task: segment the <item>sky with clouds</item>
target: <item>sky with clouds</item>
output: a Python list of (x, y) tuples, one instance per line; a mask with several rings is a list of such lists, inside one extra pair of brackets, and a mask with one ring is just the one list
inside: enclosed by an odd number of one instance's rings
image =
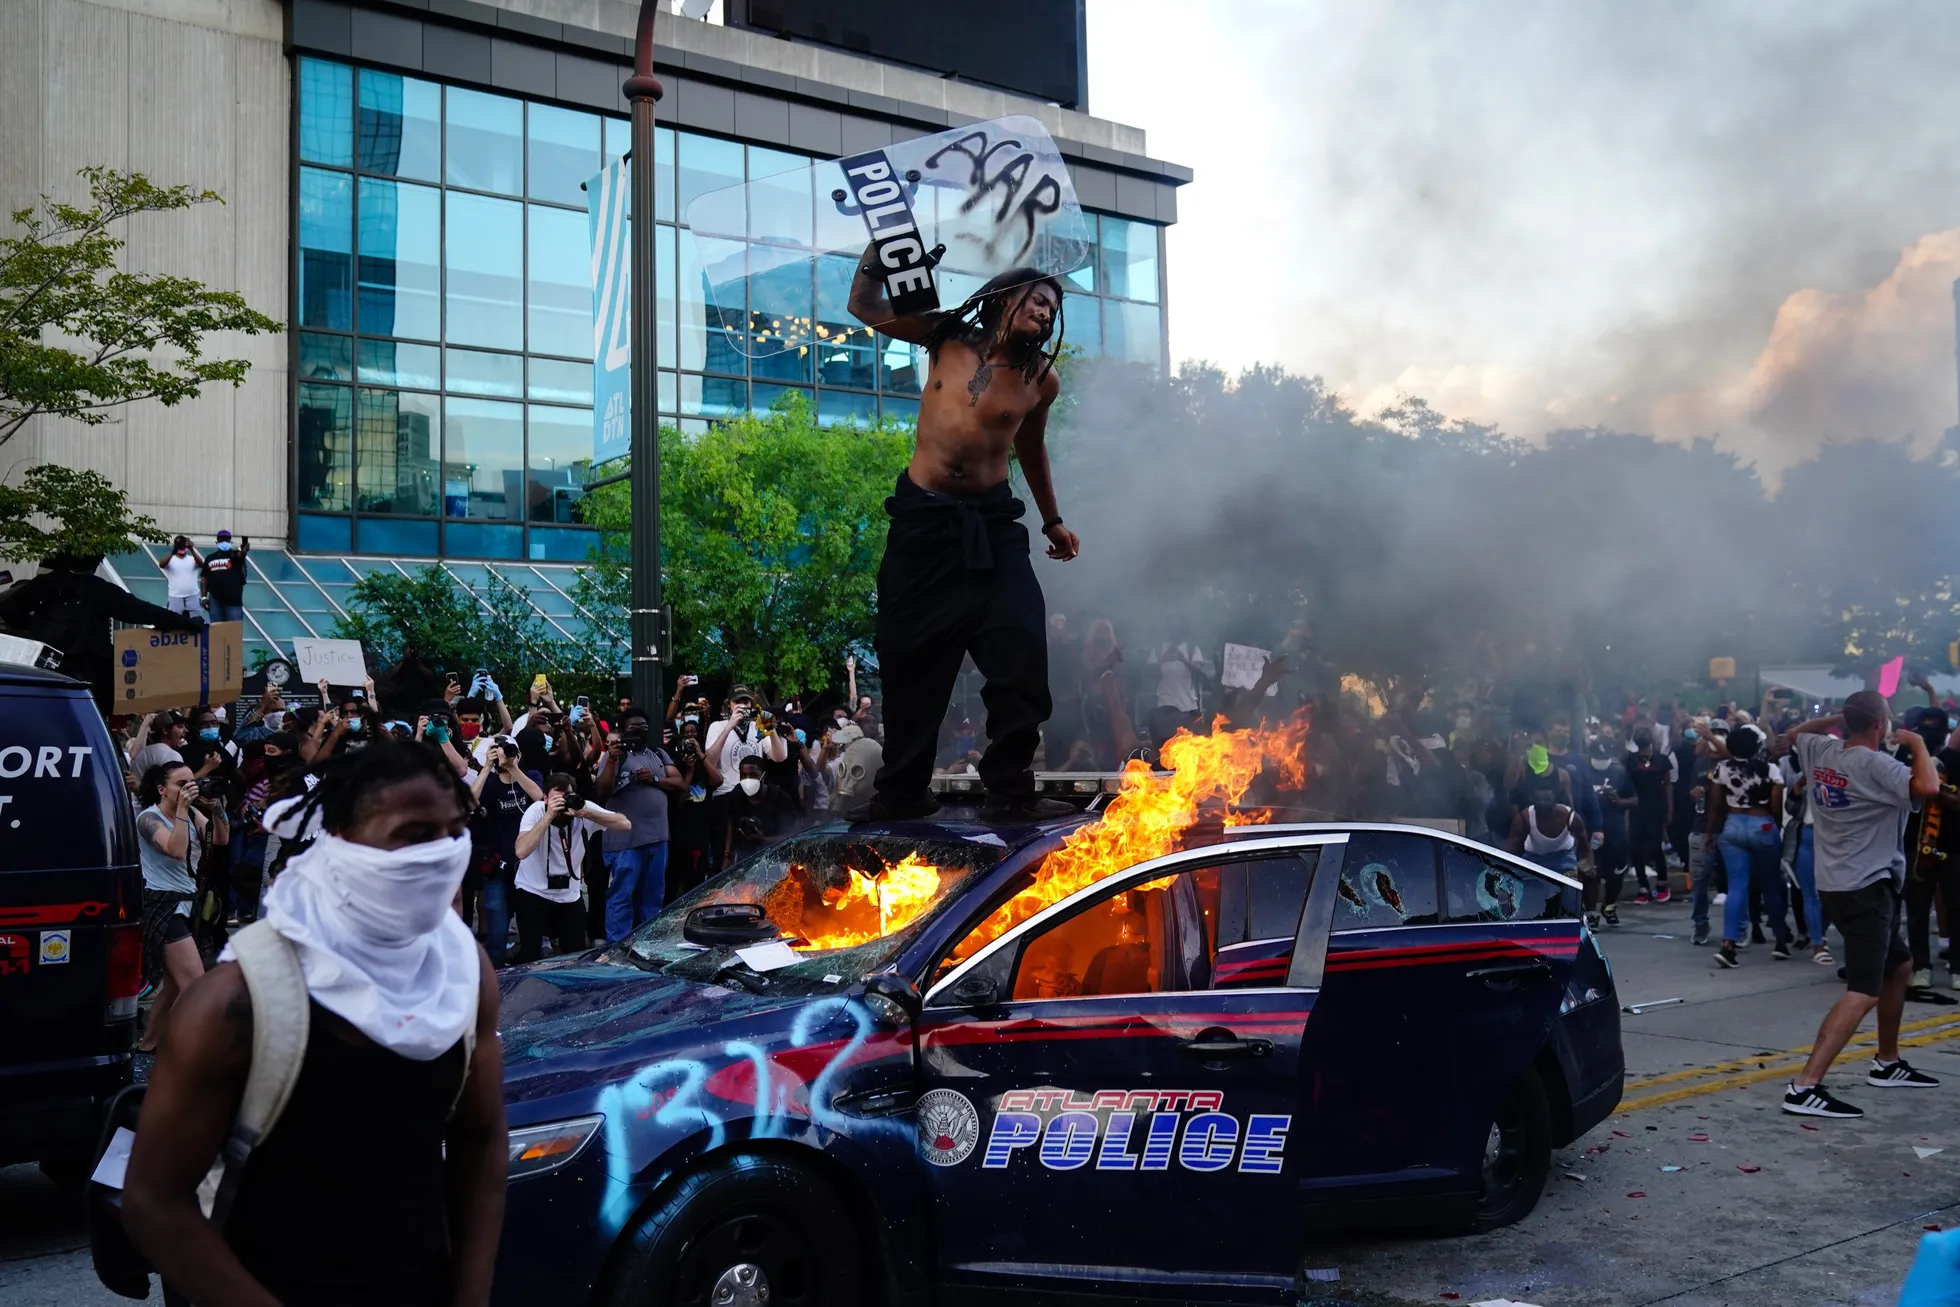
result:
[(1613, 0), (1088, 0), (1090, 111), (1147, 129), (1151, 154), (1195, 168), (1168, 243), (1172, 359), (1206, 359), (1233, 370), (1262, 361), (1321, 376), (1363, 412), (1408, 395), (1531, 439), (1558, 427), (1601, 425), (1679, 440), (1711, 435), (1773, 474), (1830, 442), (1879, 437), (1930, 450), (1957, 419), (1953, 283), (1960, 274), (1960, 6), (1895, 0)]

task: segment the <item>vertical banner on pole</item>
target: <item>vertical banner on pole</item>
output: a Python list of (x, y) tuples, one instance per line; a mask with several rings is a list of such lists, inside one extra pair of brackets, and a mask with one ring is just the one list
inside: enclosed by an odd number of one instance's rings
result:
[(629, 243), (630, 213), (629, 160), (622, 159), (609, 165), (587, 184), (592, 250), (592, 279), (594, 290), (594, 465), (629, 454), (630, 444), (631, 289)]

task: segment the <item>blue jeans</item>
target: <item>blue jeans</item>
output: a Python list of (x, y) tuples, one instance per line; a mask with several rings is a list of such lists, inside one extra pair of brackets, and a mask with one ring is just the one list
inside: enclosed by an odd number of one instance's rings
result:
[(219, 622), (244, 621), (244, 606), (240, 605), (231, 605), (212, 600), (210, 604), (210, 621), (214, 623)]
[(1785, 891), (1779, 861), (1781, 842), (1776, 826), (1770, 817), (1731, 813), (1725, 818), (1719, 845), (1728, 877), (1723, 936), (1726, 941), (1742, 941), (1749, 918), (1749, 891), (1752, 879), (1763, 895), (1765, 915), (1781, 932), (1786, 913)]
[(509, 887), (503, 877), (494, 870), (483, 879), (480, 901), (485, 950), (494, 968), (502, 968), (506, 963), (510, 924)]
[(1552, 871), (1567, 875), (1576, 875), (1577, 863), (1577, 850), (1568, 849), (1554, 852), (1537, 853), (1527, 852), (1524, 856), (1529, 860)]
[(1808, 934), (1816, 947), (1824, 944), (1826, 930), (1821, 902), (1815, 883), (1814, 860), (1814, 827), (1805, 823), (1802, 827), (1796, 854), (1792, 862), (1793, 871), (1801, 894), (1804, 919), (1808, 924)]
[(616, 942), (630, 935), (633, 929), (656, 914), (664, 901), (665, 877), (669, 847), (666, 840), (606, 853), (604, 858), (610, 880), (605, 912), (606, 935), (609, 941)]

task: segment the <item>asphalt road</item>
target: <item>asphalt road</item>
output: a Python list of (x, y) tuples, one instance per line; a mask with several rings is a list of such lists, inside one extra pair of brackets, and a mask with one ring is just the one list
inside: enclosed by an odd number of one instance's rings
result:
[[(1630, 1076), (1622, 1112), (1556, 1157), (1555, 1176), (1536, 1212), (1519, 1226), (1476, 1239), (1388, 1235), (1329, 1239), (1310, 1250), (1310, 1265), (1340, 1272), (1316, 1301), (1380, 1306), (1508, 1299), (1548, 1307), (1826, 1307), (1891, 1307), (1924, 1227), (1960, 1225), (1960, 1006), (1908, 1006), (1907, 1057), (1947, 1081), (1939, 1090), (1880, 1090), (1863, 1084), (1862, 1062), (1840, 1068), (1832, 1084), (1869, 1113), (1860, 1123), (1806, 1121), (1778, 1111), (1780, 1088), (1803, 1057), (1823, 1012), (1842, 990), (1833, 971), (1800, 958), (1775, 963), (1763, 946), (1746, 951), (1739, 971), (1719, 971), (1708, 948), (1691, 948), (1686, 900), (1622, 909), (1623, 927), (1604, 936), (1623, 1002), (1685, 1000), (1623, 1018)], [(0, 1302), (10, 1307), (79, 1307), (122, 1302), (94, 1281), (76, 1208), (30, 1167), (0, 1168)]]

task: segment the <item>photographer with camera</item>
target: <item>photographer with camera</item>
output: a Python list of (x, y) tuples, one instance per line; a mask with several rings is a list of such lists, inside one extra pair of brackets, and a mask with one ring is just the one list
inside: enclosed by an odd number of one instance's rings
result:
[(587, 948), (586, 914), (581, 899), (586, 845), (589, 834), (596, 830), (623, 832), (631, 829), (630, 819), (583, 800), (573, 776), (555, 772), (546, 778), (544, 799), (532, 803), (521, 817), (514, 846), (517, 863), (514, 909), (519, 932), (518, 964), (537, 961), (546, 935), (551, 938), (555, 955)]
[(485, 766), (475, 772), (469, 789), (477, 807), (471, 821), (474, 864), (479, 881), (484, 946), (494, 968), (501, 968), (506, 962), (513, 888), (519, 861), (517, 846), (520, 824), (528, 807), (545, 799), (541, 775), (520, 768), (518, 747), (508, 734), (489, 738), (484, 757)]
[(140, 797), (146, 805), (136, 820), (144, 884), (143, 905), (144, 967), (145, 981), (156, 990), (149, 1021), (137, 1051), (152, 1052), (157, 1048), (176, 998), (204, 971), (204, 963), (193, 934), (198, 870), (210, 841), (229, 839), (222, 809), (199, 795), (199, 784), (186, 764), (166, 762), (150, 767), (143, 777)]
[(758, 713), (754, 694), (747, 686), (737, 685), (730, 689), (723, 719), (711, 724), (703, 749), (715, 762), (723, 780), (709, 798), (710, 854), (706, 874), (713, 875), (729, 862), (724, 856), (729, 843), (731, 798), (738, 784), (740, 763), (748, 757), (781, 764), (789, 756), (786, 742), (776, 733), (774, 714), (765, 711)]
[(764, 778), (764, 767), (760, 756), (743, 758), (730, 806), (732, 845), (730, 856), (731, 865), (801, 829), (804, 821), (795, 800), (780, 787), (770, 783)]
[(623, 717), (620, 734), (611, 740), (602, 757), (594, 783), (595, 793), (628, 819), (629, 829), (604, 836), (604, 857), (608, 878), (605, 918), (605, 937), (614, 943), (626, 938), (634, 928), (657, 913), (663, 904), (669, 847), (669, 795), (685, 795), (689, 786), (671, 757), (650, 739), (650, 722), (644, 710), (634, 707)]

